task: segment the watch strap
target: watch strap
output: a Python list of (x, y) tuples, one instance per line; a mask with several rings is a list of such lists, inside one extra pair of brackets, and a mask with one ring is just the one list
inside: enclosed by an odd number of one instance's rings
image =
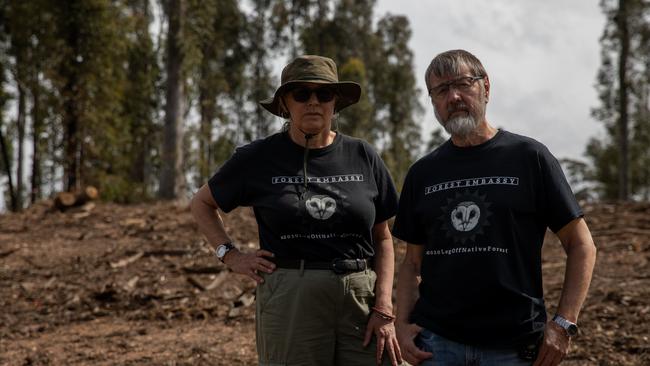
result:
[(577, 324), (574, 323), (570, 321), (558, 314), (556, 314), (553, 318), (552, 320), (561, 327), (565, 330), (566, 334), (570, 337), (577, 335), (578, 329)]

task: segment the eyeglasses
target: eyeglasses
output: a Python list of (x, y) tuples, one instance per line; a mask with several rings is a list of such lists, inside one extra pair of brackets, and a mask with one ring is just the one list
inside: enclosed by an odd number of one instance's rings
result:
[(291, 90), (291, 94), (293, 98), (296, 102), (303, 103), (307, 102), (311, 97), (312, 94), (315, 93), (318, 101), (321, 103), (326, 103), (332, 101), (337, 93), (331, 88), (325, 87), (316, 88), (312, 89), (305, 87), (300, 87), (295, 89)]
[(470, 90), (476, 81), (479, 80), (484, 79), (484, 76), (465, 76), (459, 78), (442, 83), (433, 88), (429, 89), (429, 96), (435, 99), (440, 99), (444, 98), (452, 87), (459, 91), (464, 92)]

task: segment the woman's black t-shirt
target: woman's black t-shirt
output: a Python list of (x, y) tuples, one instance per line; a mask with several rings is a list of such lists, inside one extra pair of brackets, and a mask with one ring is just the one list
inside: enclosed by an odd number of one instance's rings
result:
[(323, 148), (309, 149), (307, 159), (307, 184), (305, 188), (303, 173), (304, 148), (291, 140), (287, 132), (281, 132), (238, 148), (233, 155), (207, 183), (216, 202), (225, 213), (239, 206), (252, 206), (258, 223), (261, 248), (273, 252), (277, 258), (301, 259), (322, 261), (336, 259), (369, 258), (375, 255), (372, 233), (373, 224), (385, 221), (395, 215), (397, 208), (397, 195), (394, 185), (382, 160), (367, 142), (337, 133), (333, 143)]

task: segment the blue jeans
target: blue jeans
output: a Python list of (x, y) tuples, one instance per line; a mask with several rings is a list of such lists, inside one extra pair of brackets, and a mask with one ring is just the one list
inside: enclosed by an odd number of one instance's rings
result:
[(433, 365), (440, 366), (530, 366), (534, 362), (520, 359), (516, 349), (499, 349), (471, 346), (455, 342), (424, 329), (416, 338), (416, 345), (424, 351), (433, 353), (433, 357), (422, 362), (420, 365), (425, 366), (429, 366)]

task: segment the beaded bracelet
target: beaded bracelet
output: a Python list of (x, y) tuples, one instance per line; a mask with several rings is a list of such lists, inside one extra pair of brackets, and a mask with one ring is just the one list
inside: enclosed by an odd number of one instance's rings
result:
[(397, 318), (394, 315), (381, 310), (375, 307), (372, 307), (371, 310), (378, 316), (384, 320), (393, 321)]

